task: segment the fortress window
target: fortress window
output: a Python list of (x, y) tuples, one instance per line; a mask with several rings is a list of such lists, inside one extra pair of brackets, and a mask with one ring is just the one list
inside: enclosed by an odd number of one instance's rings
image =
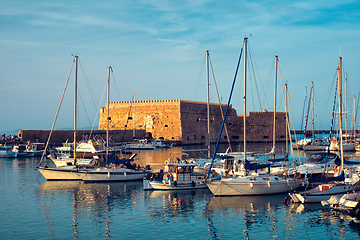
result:
[(167, 123), (166, 125), (165, 123), (165, 127), (168, 127)]
[(132, 120), (133, 118), (132, 117), (128, 117), (128, 120)]
[(125, 125), (125, 128), (127, 128), (127, 125)]
[(263, 139), (269, 139), (269, 136), (263, 136)]
[(174, 137), (171, 137), (171, 139), (174, 139)]

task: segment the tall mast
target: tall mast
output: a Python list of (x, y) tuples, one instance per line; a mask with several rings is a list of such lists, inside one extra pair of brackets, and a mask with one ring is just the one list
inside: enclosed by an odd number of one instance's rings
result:
[(344, 170), (344, 166), (343, 165), (344, 161), (343, 156), (343, 140), (342, 123), (342, 57), (340, 57), (340, 61), (338, 69), (339, 90), (339, 121), (340, 127), (339, 125), (340, 131), (340, 144), (341, 162), (341, 170)]
[(275, 55), (275, 82), (274, 99), (274, 108), (273, 125), (273, 146), (271, 152), (273, 153), (275, 152), (276, 134), (276, 105), (277, 87), (277, 77), (278, 61), (278, 57), (279, 56)]
[(135, 107), (136, 95), (136, 91), (134, 91), (134, 103), (133, 101), (134, 105), (133, 110), (134, 108), (133, 116), (134, 114), (133, 119), (133, 138), (134, 140), (136, 136), (135, 125)]
[(246, 88), (247, 70), (247, 39), (245, 36), (244, 41), (244, 94), (243, 98), (244, 108), (244, 114), (243, 118), (244, 124), (243, 122), (244, 136), (244, 162), (246, 159)]
[(314, 94), (313, 85), (313, 81), (312, 84), (311, 89), (312, 95), (312, 134), (313, 144), (315, 140), (314, 129), (314, 115), (315, 117), (314, 112)]
[(75, 59), (75, 75), (74, 92), (74, 150), (73, 148), (74, 155), (73, 153), (74, 159), (74, 163), (76, 160), (76, 141), (77, 123), (77, 80), (78, 62), (78, 57), (76, 54)]
[(110, 121), (109, 112), (109, 108), (110, 98), (109, 100), (110, 92), (110, 70), (112, 70), (111, 66), (108, 67), (108, 71), (107, 88), (107, 124), (106, 141), (106, 154), (108, 157), (109, 151), (109, 119)]
[(208, 147), (207, 145), (208, 151), (208, 158), (212, 157), (211, 156), (211, 151), (210, 147), (211, 143), (210, 126), (210, 115), (209, 98), (210, 93), (209, 92), (209, 52), (210, 51), (206, 50), (206, 55), (207, 73), (207, 124), (208, 142)]

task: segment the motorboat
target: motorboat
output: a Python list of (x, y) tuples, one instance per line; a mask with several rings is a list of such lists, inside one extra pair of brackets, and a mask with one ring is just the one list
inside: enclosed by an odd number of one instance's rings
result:
[(147, 179), (143, 179), (143, 190), (181, 190), (202, 189), (207, 188), (204, 182), (205, 179), (203, 174), (198, 173), (193, 170), (198, 165), (194, 163), (189, 163), (185, 161), (181, 162), (170, 162), (166, 161), (165, 164), (164, 171), (155, 172)]

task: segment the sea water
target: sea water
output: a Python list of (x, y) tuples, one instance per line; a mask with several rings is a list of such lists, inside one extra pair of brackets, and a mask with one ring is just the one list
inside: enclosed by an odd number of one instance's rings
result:
[[(1, 182), (0, 187), (0, 239), (167, 239), (318, 239), (360, 239), (360, 221), (346, 215), (334, 212), (320, 204), (301, 204), (291, 205), (282, 203), (287, 194), (265, 196), (231, 197), (214, 197), (209, 190), (183, 191), (174, 192), (162, 191), (143, 191), (141, 181), (114, 183), (84, 183), (77, 181), (46, 181), (35, 168), (39, 165), (40, 158), (18, 158), (10, 159), (0, 158), (0, 165)], [(181, 148), (174, 148), (170, 150), (138, 151), (139, 162), (163, 163), (165, 157), (176, 151), (181, 151)]]

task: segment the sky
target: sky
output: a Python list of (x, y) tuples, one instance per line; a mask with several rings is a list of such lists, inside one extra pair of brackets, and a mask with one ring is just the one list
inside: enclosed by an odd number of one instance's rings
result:
[[(84, 129), (97, 128), (99, 108), (106, 105), (105, 91), (108, 67), (112, 67), (110, 94), (110, 101), (133, 101), (135, 91), (136, 100), (156, 100), (179, 99), (207, 102), (205, 53), (208, 49), (220, 98), (223, 103), (227, 103), (244, 37), (248, 37), (249, 55), (249, 74), (247, 92), (247, 111), (272, 110), (274, 105), (274, 58), (278, 54), (280, 70), (277, 85), (277, 111), (285, 111), (281, 88), (286, 82), (289, 93), (292, 118), (296, 129), (303, 128), (305, 93), (306, 88), (308, 102), (312, 81), (314, 85), (314, 123), (316, 129), (329, 129), (335, 92), (336, 69), (342, 56), (342, 72), (347, 74), (346, 102), (347, 116), (350, 123), (357, 104), (360, 86), (360, 1), (346, 0), (341, 1), (325, 0), (312, 1), (194, 0), (169, 0), (49, 1), (0, 0), (0, 133), (16, 133), (19, 129), (30, 130), (35, 129), (46, 130), (51, 129), (68, 77), (70, 81), (54, 129), (72, 129), (73, 125), (74, 70), (70, 73), (75, 54), (79, 56), (78, 84), (79, 88), (78, 127)], [(243, 113), (243, 67), (240, 67), (231, 103), (239, 114)], [(210, 102), (218, 102), (213, 76), (210, 76)]]

